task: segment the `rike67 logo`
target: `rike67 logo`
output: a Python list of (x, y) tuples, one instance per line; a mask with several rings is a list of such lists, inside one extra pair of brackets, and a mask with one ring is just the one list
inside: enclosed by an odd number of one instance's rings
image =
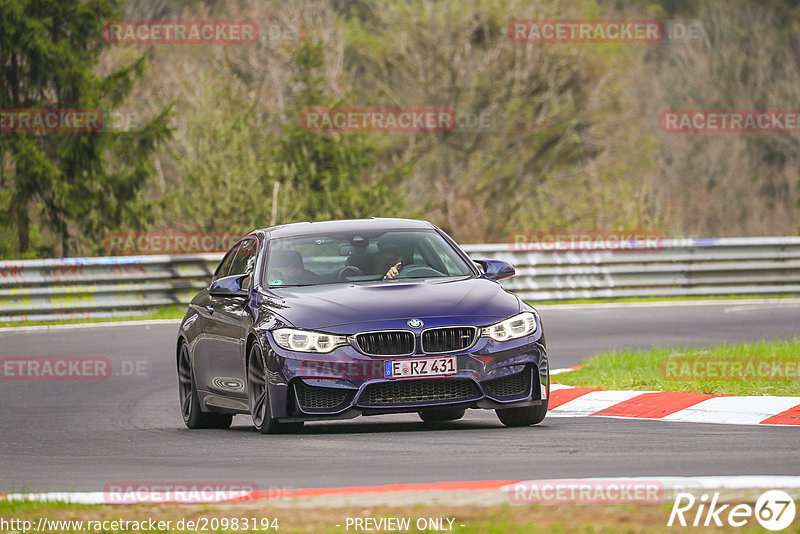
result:
[(779, 531), (785, 529), (793, 522), (796, 512), (796, 506), (791, 496), (782, 490), (769, 490), (762, 494), (757, 500), (754, 506), (747, 504), (719, 504), (720, 493), (716, 492), (709, 498), (708, 494), (703, 493), (699, 498), (692, 494), (683, 492), (677, 493), (667, 525), (671, 527), (677, 523), (681, 526), (706, 527), (713, 526), (722, 527), (726, 525), (737, 528), (745, 525), (755, 519), (762, 528), (772, 531)]

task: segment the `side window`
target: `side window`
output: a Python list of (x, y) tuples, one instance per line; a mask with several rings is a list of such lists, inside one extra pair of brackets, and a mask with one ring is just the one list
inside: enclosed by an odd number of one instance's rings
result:
[(236, 255), (236, 252), (239, 247), (240, 243), (237, 243), (226, 255), (221, 262), (217, 268), (214, 274), (214, 279), (222, 278), (228, 275), (231, 265)]
[(456, 276), (461, 274), (459, 269), (447, 255), (442, 255), (440, 258), (445, 267), (447, 271), (446, 274), (450, 276)]
[(253, 274), (255, 265), (257, 246), (257, 241), (251, 237), (241, 241), (239, 247), (232, 256), (233, 260), (229, 272), (227, 276), (247, 274)]

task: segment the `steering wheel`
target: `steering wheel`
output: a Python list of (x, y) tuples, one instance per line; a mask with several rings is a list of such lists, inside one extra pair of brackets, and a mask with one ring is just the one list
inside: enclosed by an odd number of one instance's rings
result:
[(438, 277), (444, 274), (426, 265), (416, 264), (402, 266), (398, 274), (398, 278), (404, 277), (411, 278)]
[(350, 265), (351, 266), (346, 266), (342, 268), (337, 277), (337, 279), (340, 283), (346, 281), (346, 278), (352, 276), (362, 276), (363, 272), (356, 266)]

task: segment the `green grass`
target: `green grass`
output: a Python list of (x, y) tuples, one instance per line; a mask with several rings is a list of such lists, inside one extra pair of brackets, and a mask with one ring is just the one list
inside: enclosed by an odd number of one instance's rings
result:
[(9, 322), (0, 322), (0, 328), (9, 327), (74, 324), (110, 322), (167, 319), (182, 319), (187, 309), (187, 305), (181, 304), (177, 304), (153, 309), (149, 314), (126, 317), (99, 318), (43, 321)]
[[(645, 351), (612, 351), (603, 353), (582, 362), (583, 368), (555, 376), (554, 380), (566, 385), (607, 389), (678, 391), (733, 395), (761, 395), (800, 396), (800, 379), (797, 375), (800, 370), (800, 338), (783, 341), (765, 341), (716, 346), (708, 348), (655, 348)], [(730, 372), (731, 366), (735, 363), (742, 364), (741, 372)], [(769, 360), (769, 371), (762, 365)], [(716, 377), (709, 376), (711, 372), (716, 372)]]
[[(90, 510), (97, 506), (68, 503), (54, 501), (44, 502), (20, 500), (8, 501), (0, 498), (0, 516), (8, 518), (17, 515), (26, 517), (30, 514), (61, 511), (76, 512), (83, 510)], [(23, 489), (19, 493), (26, 493)]]
[(590, 299), (586, 298), (557, 300), (527, 300), (528, 303), (534, 306), (547, 305), (570, 304), (594, 304), (617, 303), (652, 302), (708, 301), (721, 300), (741, 300), (764, 299), (781, 299), (798, 298), (800, 295), (794, 294), (787, 294), (785, 295), (718, 295), (696, 296), (668, 296), (605, 298), (598, 298)]

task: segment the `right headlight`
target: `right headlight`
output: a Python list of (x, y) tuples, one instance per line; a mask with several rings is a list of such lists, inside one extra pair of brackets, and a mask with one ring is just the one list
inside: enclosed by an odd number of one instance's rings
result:
[(507, 341), (523, 337), (531, 334), (535, 332), (537, 328), (537, 322), (535, 314), (531, 312), (524, 312), (489, 326), (482, 328), (482, 336), (488, 337), (496, 341)]
[(327, 353), (331, 352), (334, 348), (347, 344), (347, 337), (319, 332), (310, 331), (288, 328), (281, 328), (273, 331), (273, 337), (276, 343), (282, 348), (294, 351), (304, 352)]

